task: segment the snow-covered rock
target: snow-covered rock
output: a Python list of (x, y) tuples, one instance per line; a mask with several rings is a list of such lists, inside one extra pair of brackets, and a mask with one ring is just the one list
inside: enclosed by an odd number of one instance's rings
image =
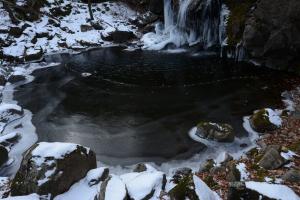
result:
[(131, 199), (138, 200), (154, 198), (158, 198), (161, 192), (165, 187), (166, 182), (166, 178), (164, 173), (159, 171), (154, 171), (150, 170), (150, 171), (139, 172), (141, 173), (136, 172), (125, 174), (121, 176), (122, 181), (126, 184), (126, 187), (128, 191), (128, 193)]
[(68, 143), (61, 143), (57, 142), (53, 143), (42, 142), (36, 144), (27, 151), (24, 157), (19, 170), (13, 180), (11, 188), (11, 193), (13, 196), (22, 195), (27, 195), (32, 193), (36, 193), (42, 195), (50, 194), (54, 197), (68, 190), (74, 182), (78, 181), (83, 178), (90, 169), (96, 168), (96, 160), (94, 152), (80, 145)]
[(111, 175), (102, 183), (100, 193), (98, 197), (98, 200), (125, 200), (127, 197), (127, 192), (126, 187), (123, 181), (118, 176), (114, 175)]
[(250, 124), (253, 129), (258, 132), (263, 133), (267, 131), (271, 131), (276, 129), (280, 127), (282, 123), (282, 120), (279, 113), (269, 108), (265, 108), (267, 109), (262, 109), (255, 111), (253, 115), (250, 118)]
[[(6, 200), (43, 200), (39, 195), (35, 194), (29, 194), (31, 195), (23, 196), (19, 196), (13, 197), (3, 198)], [(43, 199), (46, 200), (46, 198)]]
[(288, 187), (284, 185), (276, 184), (272, 184), (261, 182), (256, 182), (250, 181), (245, 183), (247, 188), (251, 190), (255, 191), (264, 196), (268, 197), (272, 199), (285, 200), (300, 200), (300, 198), (293, 190)]
[(0, 104), (0, 133), (3, 132), (4, 129), (6, 125), (18, 119), (22, 118), (24, 113), (22, 108), (20, 106), (13, 104)]
[(96, 168), (98, 169), (93, 169), (88, 172), (86, 176), (78, 182), (73, 185), (68, 191), (62, 194), (57, 196), (54, 200), (94, 200), (94, 199), (97, 195), (98, 197), (99, 189), (104, 180), (108, 178), (109, 171), (108, 168)]

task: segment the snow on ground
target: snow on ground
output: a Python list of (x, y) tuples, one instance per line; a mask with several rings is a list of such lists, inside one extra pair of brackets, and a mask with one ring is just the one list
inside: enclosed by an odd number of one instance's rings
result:
[[(83, 49), (92, 46), (107, 46), (113, 44), (110, 42), (104, 41), (101, 35), (106, 36), (111, 32), (116, 30), (123, 31), (130, 31), (137, 35), (137, 28), (129, 23), (130, 20), (136, 18), (138, 14), (127, 6), (121, 3), (109, 2), (91, 5), (94, 12), (94, 23), (98, 24), (99, 28), (95, 29), (91, 26), (89, 13), (87, 4), (81, 3), (79, 1), (65, 0), (58, 6), (63, 7), (68, 5), (72, 5), (72, 11), (70, 15), (58, 17), (52, 19), (47, 15), (43, 15), (39, 21), (31, 22), (27, 21), (21, 23), (17, 26), (22, 27), (26, 24), (27, 27), (19, 38), (14, 37), (11, 44), (8, 46), (3, 48), (4, 55), (16, 57), (20, 59), (23, 59), (25, 55), (31, 55), (40, 51), (48, 54), (51, 53), (62, 52), (70, 49), (77, 50)], [(0, 24), (0, 30), (8, 30), (6, 31), (0, 31), (0, 39), (7, 40), (12, 38), (6, 33), (9, 29), (13, 25), (8, 17), (8, 13), (4, 10), (2, 4), (0, 4), (0, 15), (1, 19)], [(51, 3), (49, 8), (46, 6), (40, 9), (42, 13), (50, 13), (50, 9), (55, 6), (54, 2), (47, 0)], [(50, 19), (55, 22), (54, 24), (49, 22)]]
[(248, 181), (250, 182), (246, 182), (246, 187), (250, 189), (258, 192), (261, 194), (270, 198), (281, 200), (300, 200), (300, 197), (294, 193), (294, 191), (288, 187), (284, 185), (275, 184), (271, 184), (262, 182), (258, 182)]

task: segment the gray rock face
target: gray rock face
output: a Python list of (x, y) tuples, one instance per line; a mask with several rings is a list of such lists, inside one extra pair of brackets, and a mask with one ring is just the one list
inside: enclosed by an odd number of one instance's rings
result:
[[(19, 170), (13, 180), (11, 186), (11, 196), (17, 196), (35, 193), (42, 195), (51, 194), (51, 198), (68, 190), (70, 186), (84, 177), (89, 170), (96, 167), (96, 158), (94, 152), (90, 151), (80, 145), (60, 143), (60, 147), (52, 143), (38, 143), (29, 149), (26, 153), (23, 159)], [(57, 148), (65, 150), (67, 148), (67, 152), (58, 157), (55, 153), (49, 155), (48, 151), (52, 149), (56, 153)], [(37, 149), (42, 149), (40, 156), (36, 154)], [(47, 144), (46, 148), (41, 146)], [(72, 148), (69, 149), (70, 145)]]
[(286, 173), (284, 174), (282, 178), (284, 181), (291, 182), (299, 183), (300, 181), (300, 171), (298, 170), (292, 169), (290, 170)]
[(213, 140), (220, 142), (233, 142), (235, 135), (234, 131), (231, 125), (227, 124), (220, 124), (209, 122), (200, 122), (197, 126), (197, 135), (202, 138)]
[(297, 72), (300, 68), (299, 62), (300, 48), (300, 1), (296, 0), (288, 0), (284, 1), (280, 0), (262, 0), (257, 3), (256, 7), (246, 22), (246, 24), (243, 36), (244, 46), (249, 53), (251, 58), (256, 60), (269, 67), (277, 69), (289, 69)]
[(268, 148), (265, 153), (261, 159), (258, 164), (262, 167), (269, 170), (272, 170), (280, 168), (285, 162), (285, 159), (281, 156), (279, 151), (277, 149), (270, 147), (272, 148)]

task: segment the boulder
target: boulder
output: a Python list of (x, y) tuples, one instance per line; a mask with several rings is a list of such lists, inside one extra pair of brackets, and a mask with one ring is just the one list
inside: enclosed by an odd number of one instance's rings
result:
[(241, 175), (240, 171), (236, 168), (236, 164), (233, 162), (229, 162), (227, 165), (226, 170), (227, 174), (226, 175), (226, 180), (230, 182), (233, 182), (240, 181), (241, 177)]
[(243, 182), (230, 182), (229, 185), (229, 189), (227, 195), (227, 200), (241, 200), (239, 199), (248, 200), (258, 200), (262, 199), (267, 200), (272, 200), (272, 199), (261, 195), (261, 194), (255, 191), (251, 190), (247, 188), (245, 183)]
[(8, 151), (7, 150), (4, 146), (0, 145), (0, 167), (7, 162), (8, 158)]
[(125, 174), (121, 176), (122, 181), (125, 183), (128, 193), (129, 198), (132, 199), (143, 199), (158, 198), (160, 195), (161, 191), (165, 189), (166, 181), (166, 175), (162, 172), (155, 170), (150, 170), (138, 173), (136, 172)]
[(280, 69), (297, 71), (299, 72), (300, 67), (299, 63), (300, 45), (300, 2), (297, 0), (289, 0), (285, 1), (279, 0), (262, 0), (257, 2), (255, 7), (246, 19), (245, 28), (242, 39), (243, 39), (244, 47), (249, 54), (250, 59), (260, 60), (262, 64), (275, 69)]
[(87, 24), (83, 24), (79, 26), (81, 27), (80, 28), (81, 32), (86, 32), (90, 31), (94, 29), (93, 26)]
[(206, 160), (206, 161), (200, 169), (200, 172), (209, 172), (216, 164), (214, 160), (213, 159), (210, 159)]
[(235, 134), (232, 126), (228, 124), (222, 123), (204, 122), (200, 122), (197, 126), (197, 130), (196, 135), (200, 137), (205, 139), (214, 140), (218, 142), (233, 142), (234, 140)]
[(10, 27), (9, 33), (10, 35), (15, 37), (18, 38), (23, 34), (23, 29), (19, 27), (15, 26), (14, 27)]
[(180, 168), (176, 170), (174, 175), (173, 176), (171, 180), (173, 183), (178, 184), (183, 178), (192, 174), (192, 169), (188, 168)]
[(68, 4), (64, 6), (57, 6), (50, 9), (50, 13), (54, 16), (57, 17), (61, 16), (65, 16), (70, 15), (70, 14), (72, 11), (72, 5), (70, 4)]
[(42, 48), (38, 49), (30, 48), (26, 50), (25, 55), (25, 60), (28, 61), (37, 60), (41, 59), (43, 55), (43, 52)]
[(169, 195), (171, 200), (184, 199), (199, 200), (195, 190), (195, 185), (193, 179), (193, 175), (192, 171), (186, 170), (186, 172), (185, 173), (181, 173), (180, 172), (181, 176), (177, 176), (173, 177), (173, 181), (174, 179), (175, 181), (176, 186), (169, 191), (168, 194)]
[(124, 43), (128, 42), (136, 37), (134, 33), (130, 31), (120, 31), (116, 30), (116, 31), (111, 32), (106, 35), (103, 35), (102, 33), (102, 39), (106, 41), (111, 41), (117, 43)]
[(14, 74), (13, 74), (9, 76), (8, 81), (8, 82), (13, 83), (19, 82), (20, 81), (24, 81), (26, 79), (24, 75)]
[(282, 122), (280, 116), (272, 110), (267, 108), (268, 109), (261, 109), (257, 111), (255, 111), (253, 115), (250, 118), (250, 124), (252, 128), (256, 131), (260, 133), (264, 133), (268, 131), (272, 131), (280, 127)]
[(96, 168), (96, 160), (95, 153), (87, 148), (76, 144), (66, 143), (58, 143), (60, 142), (52, 143), (42, 142), (34, 145), (26, 152), (22, 161), (20, 168), (12, 181), (11, 188), (11, 196), (26, 195), (36, 193), (42, 195), (51, 194), (51, 198), (63, 193), (69, 189), (71, 185), (83, 178), (89, 170)]
[(279, 168), (284, 165), (285, 161), (285, 159), (281, 156), (279, 151), (276, 149), (271, 147), (269, 148), (268, 148), (263, 156), (260, 160), (258, 164), (265, 169), (270, 170), (278, 169)]
[(284, 181), (289, 182), (299, 183), (300, 181), (300, 171), (298, 170), (292, 169), (290, 170), (283, 175), (282, 178)]

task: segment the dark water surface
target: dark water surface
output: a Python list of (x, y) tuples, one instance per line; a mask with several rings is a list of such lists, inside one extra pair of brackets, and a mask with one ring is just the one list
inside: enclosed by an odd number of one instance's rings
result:
[[(189, 53), (171, 54), (159, 52), (123, 51), (118, 48), (105, 48), (91, 51), (76, 55), (70, 55), (48, 56), (47, 61), (62, 62), (60, 66), (39, 70), (33, 74), (37, 77), (32, 83), (19, 87), (15, 95), (20, 105), (34, 113), (33, 122), (37, 129), (38, 136), (40, 141), (52, 141), (73, 142), (85, 145), (92, 148), (97, 154), (97, 159), (108, 164), (130, 164), (142, 161), (153, 161), (158, 163), (174, 159), (183, 159), (188, 158), (202, 150), (204, 146), (190, 139), (187, 132), (201, 120), (206, 120), (229, 123), (233, 125), (238, 137), (246, 137), (247, 134), (242, 127), (242, 117), (249, 114), (254, 110), (260, 108), (280, 105), (281, 100), (280, 93), (286, 89), (285, 80), (290, 79), (290, 75), (252, 66), (248, 64), (239, 64), (224, 62), (215, 56), (194, 56)], [(92, 73), (88, 78), (81, 75), (85, 72)]]

